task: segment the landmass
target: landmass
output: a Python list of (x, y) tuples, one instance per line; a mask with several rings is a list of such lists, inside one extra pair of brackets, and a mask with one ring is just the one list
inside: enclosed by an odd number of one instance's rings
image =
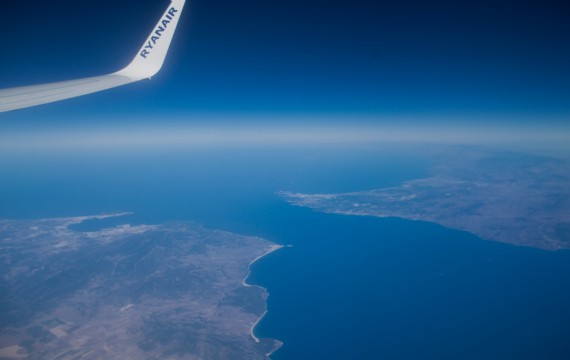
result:
[(88, 221), (105, 219), (109, 216), (14, 221), (0, 220), (0, 359), (185, 359), (194, 360), (217, 359), (265, 359), (282, 344), (276, 340), (253, 337), (253, 327), (266, 312), (267, 291), (262, 288), (245, 284), (251, 262), (278, 248), (276, 244), (263, 239), (207, 229), (193, 223), (175, 222), (158, 225), (121, 225), (87, 232), (73, 230), (73, 226)]
[(570, 249), (570, 165), (568, 161), (551, 157), (459, 146), (436, 150), (426, 150), (422, 156), (430, 156), (435, 160), (429, 177), (405, 182), (398, 186), (367, 191), (337, 194), (308, 194), (285, 192), (281, 193), (290, 203), (329, 213), (383, 217), (395, 217), (436, 223), (449, 228), (471, 232), (481, 238), (510, 244), (551, 250)]

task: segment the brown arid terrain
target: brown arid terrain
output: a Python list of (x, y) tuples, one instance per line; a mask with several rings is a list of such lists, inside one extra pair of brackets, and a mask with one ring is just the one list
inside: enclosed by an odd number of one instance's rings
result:
[(436, 223), (449, 228), (470, 232), (483, 239), (523, 246), (552, 250), (570, 249), (570, 165), (567, 161), (550, 157), (529, 155), (519, 153), (490, 151), (469, 147), (455, 147), (433, 154), (436, 160), (429, 177), (405, 182), (399, 186), (368, 191), (338, 194), (315, 194), (281, 193), (293, 205), (310, 207), (314, 210), (337, 214), (400, 218)]
[(276, 245), (262, 239), (206, 229), (191, 223), (176, 222), (159, 225), (124, 225), (86, 232), (72, 230), (73, 225), (107, 216), (19, 221), (0, 221), (0, 265), (2, 277), (0, 288), (0, 359), (215, 359), (263, 359), (281, 345), (278, 341), (253, 338), (251, 328), (265, 312), (267, 293), (263, 288), (245, 285), (244, 279), (248, 276), (250, 262), (274, 249)]

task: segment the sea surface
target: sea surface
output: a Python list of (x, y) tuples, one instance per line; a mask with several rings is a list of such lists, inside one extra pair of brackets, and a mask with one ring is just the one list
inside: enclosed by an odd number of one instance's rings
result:
[(570, 344), (567, 340), (570, 333), (570, 252), (555, 253), (483, 241), (471, 235), (445, 229), (432, 224), (392, 219), (382, 219), (323, 214), (300, 208), (283, 207), (267, 217), (274, 223), (268, 225), (276, 239), (295, 246), (270, 255), (254, 265), (252, 281), (270, 289), (269, 313), (256, 329), (256, 336), (279, 338), (286, 344), (272, 359), (569, 359)]
[(278, 243), (292, 246), (273, 253), (254, 264), (249, 281), (266, 287), (270, 293), (269, 312), (255, 330), (256, 336), (281, 339), (285, 344), (272, 358), (276, 360), (341, 359), (570, 359), (570, 251), (550, 252), (483, 241), (470, 234), (443, 228), (434, 224), (387, 218), (354, 217), (321, 213), (287, 204), (276, 192), (283, 191), (322, 193), (357, 191), (397, 185), (404, 181), (427, 176), (430, 163), (414, 149), (398, 147), (369, 147), (354, 149), (321, 146), (298, 149), (198, 149), (179, 151), (142, 151), (119, 155), (111, 153), (51, 154), (37, 153), (0, 155), (0, 218), (33, 218), (74, 216), (129, 211), (134, 215), (110, 221), (107, 227), (125, 223), (158, 223), (174, 220), (192, 220), (209, 227), (263, 237)]

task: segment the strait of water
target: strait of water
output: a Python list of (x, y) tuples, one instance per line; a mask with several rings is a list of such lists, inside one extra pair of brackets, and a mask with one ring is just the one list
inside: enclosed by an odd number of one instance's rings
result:
[(348, 152), (344, 149), (312, 148), (299, 150), (193, 152), (184, 154), (158, 153), (134, 154), (122, 157), (98, 155), (34, 155), (0, 158), (0, 218), (32, 218), (89, 215), (132, 210), (136, 214), (121, 221), (157, 224), (168, 220), (193, 220), (214, 228), (261, 236), (278, 243), (294, 246), (271, 254), (255, 264), (249, 281), (266, 287), (270, 293), (268, 314), (255, 330), (258, 337), (278, 338), (286, 345), (272, 356), (274, 360), (342, 359), (570, 359), (570, 252), (550, 252), (483, 241), (471, 235), (420, 222), (327, 214), (289, 205), (274, 193), (281, 190), (324, 193), (364, 190), (396, 185), (406, 180), (425, 176), (429, 165), (413, 156), (394, 156), (402, 150), (370, 149)]

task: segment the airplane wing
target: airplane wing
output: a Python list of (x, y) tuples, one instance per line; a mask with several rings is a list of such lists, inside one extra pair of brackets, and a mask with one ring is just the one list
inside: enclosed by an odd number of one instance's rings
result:
[(5, 89), (0, 90), (0, 112), (10, 111), (58, 101), (101, 91), (150, 78), (159, 72), (163, 64), (186, 0), (173, 0), (155, 27), (130, 64), (118, 72), (106, 75), (75, 80), (46, 84)]

